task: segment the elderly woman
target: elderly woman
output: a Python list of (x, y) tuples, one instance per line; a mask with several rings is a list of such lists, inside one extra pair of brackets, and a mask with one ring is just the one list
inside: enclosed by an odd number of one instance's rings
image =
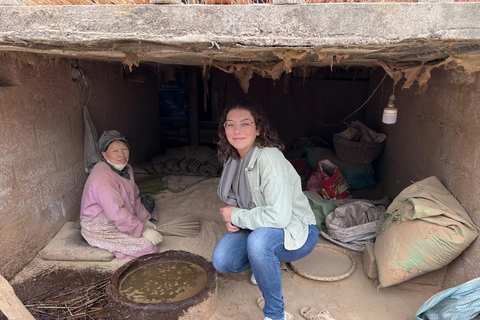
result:
[(135, 182), (132, 168), (128, 165), (130, 149), (126, 138), (116, 130), (105, 131), (98, 141), (98, 148), (102, 156), (101, 160), (95, 165), (88, 178), (84, 187), (82, 199), (80, 216), (81, 222), (81, 234), (91, 246), (102, 248), (114, 253), (117, 259), (134, 258), (147, 254), (158, 252), (157, 244), (162, 241), (162, 236), (156, 229), (155, 225), (150, 221), (151, 215), (140, 201), (139, 190)]

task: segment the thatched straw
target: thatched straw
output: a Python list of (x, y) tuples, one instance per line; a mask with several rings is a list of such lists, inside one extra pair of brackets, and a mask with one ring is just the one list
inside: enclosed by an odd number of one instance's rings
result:
[(161, 225), (157, 226), (157, 230), (161, 233), (166, 235), (170, 235), (186, 237), (195, 237), (199, 235), (200, 231), (200, 224), (199, 220), (197, 216), (193, 214), (188, 214), (183, 216), (176, 218), (169, 222)]
[(86, 285), (63, 293), (58, 293), (66, 288), (54, 289), (49, 292), (41, 294), (27, 300), (25, 304), (29, 311), (39, 319), (57, 319), (61, 320), (80, 319), (92, 319), (101, 312), (108, 312), (108, 302), (105, 292), (105, 288), (110, 279), (104, 279), (95, 283)]
[(171, 174), (196, 175), (200, 175), (212, 177), (219, 177), (222, 167), (217, 158), (216, 151), (208, 147), (200, 146), (187, 146), (185, 147), (176, 148), (166, 150), (165, 153), (152, 159), (152, 163), (148, 166), (154, 169), (156, 173), (168, 175)]

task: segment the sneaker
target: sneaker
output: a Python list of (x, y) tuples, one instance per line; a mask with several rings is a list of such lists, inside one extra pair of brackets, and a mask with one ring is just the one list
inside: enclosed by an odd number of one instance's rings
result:
[(284, 315), (284, 320), (293, 320), (294, 318), (293, 314), (290, 313), (286, 311), (284, 311), (285, 317)]
[[(262, 311), (265, 305), (265, 301), (263, 297), (259, 297), (257, 300), (257, 304)], [(293, 314), (292, 314), (289, 312), (284, 310), (284, 319), (282, 320), (293, 320), (294, 318)], [(274, 320), (270, 318), (266, 316), (264, 320)]]
[(254, 274), (252, 273), (250, 280), (250, 281), (253, 285), (257, 285), (257, 284)]
[[(294, 318), (292, 314), (286, 311), (284, 311), (284, 319), (282, 320), (293, 320)], [(274, 320), (270, 318), (268, 318), (270, 317), (265, 317), (265, 319), (263, 320)]]

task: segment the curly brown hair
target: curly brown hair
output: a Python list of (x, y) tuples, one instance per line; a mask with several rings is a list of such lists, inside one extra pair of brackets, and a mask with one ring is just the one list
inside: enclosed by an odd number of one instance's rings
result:
[(228, 142), (225, 131), (224, 125), (228, 113), (233, 109), (242, 109), (250, 112), (255, 122), (256, 127), (259, 131), (259, 136), (257, 136), (254, 143), (258, 148), (269, 147), (275, 147), (282, 151), (286, 148), (278, 136), (278, 133), (272, 127), (262, 108), (252, 101), (244, 99), (240, 99), (228, 104), (224, 110), (219, 122), (218, 131), (219, 141), (217, 142), (218, 150), (218, 157), (221, 163), (225, 163), (230, 157), (237, 159), (241, 158), (238, 151)]

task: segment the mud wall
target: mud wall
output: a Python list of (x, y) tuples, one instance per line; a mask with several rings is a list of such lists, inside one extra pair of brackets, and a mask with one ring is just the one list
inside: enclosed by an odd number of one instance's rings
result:
[[(92, 118), (99, 131), (116, 128), (131, 136), (132, 150), (144, 150), (134, 155), (137, 160), (145, 160), (159, 144), (159, 137), (155, 133), (158, 114), (155, 85), (150, 80), (145, 84), (131, 83), (124, 80), (121, 64), (93, 63), (81, 60), (80, 66), (91, 81), (93, 91), (89, 94), (78, 82), (72, 82), (72, 71), (69, 59), (58, 59), (32, 54), (0, 53), (0, 253), (0, 273), (9, 279), (32, 259), (68, 220), (72, 221), (77, 218), (83, 187), (86, 177), (83, 161), (83, 127), (82, 106), (87, 100)], [(146, 93), (145, 86), (152, 88), (150, 95)]]
[(121, 63), (97, 62), (91, 62), (81, 61), (81, 68), (88, 77), (92, 88), (85, 91), (82, 96), (82, 103), (88, 102), (88, 110), (99, 136), (105, 131), (114, 129), (119, 131), (127, 137), (131, 148), (130, 163), (135, 164), (149, 160), (160, 153), (160, 138), (159, 127), (160, 119), (158, 103), (156, 71), (146, 66), (141, 66), (130, 72), (128, 67), (124, 67)]
[[(377, 93), (371, 100), (367, 110), (367, 124), (388, 135), (384, 152), (375, 164), (375, 168), (384, 188), (385, 194), (393, 198), (413, 181), (417, 181), (433, 175), (437, 177), (464, 207), (476, 224), (480, 226), (480, 190), (477, 185), (480, 180), (480, 168), (477, 160), (480, 150), (480, 143), (478, 139), (480, 132), (480, 112), (478, 101), (480, 101), (480, 73), (465, 74), (452, 70), (434, 69), (428, 83), (428, 87), (423, 93), (419, 93), (419, 87), (415, 85), (409, 89), (401, 90), (403, 83), (398, 83), (395, 89), (396, 103), (398, 110), (397, 124), (386, 125), (381, 122), (382, 112), (393, 89), (393, 81), (387, 77)], [(449, 265), (444, 287), (452, 287), (480, 276), (478, 268), (480, 261), (480, 242), (478, 238), (467, 250)], [(379, 69), (372, 77), (370, 87), (371, 91), (378, 85), (385, 74)]]
[(293, 147), (293, 143), (300, 137), (319, 136), (331, 145), (332, 134), (345, 129), (343, 122), (346, 118), (349, 121), (363, 118), (365, 110), (352, 114), (367, 98), (369, 81), (368, 80), (368, 72), (363, 69), (357, 72), (364, 77), (360, 79), (354, 79), (355, 70), (346, 71), (336, 68), (332, 71), (328, 68), (309, 68), (306, 75), (303, 69), (298, 68), (292, 73), (283, 75), (276, 81), (256, 75), (251, 80), (247, 95), (244, 93), (236, 78), (232, 75), (216, 69), (212, 74), (210, 96), (219, 96), (220, 114), (223, 110), (223, 106), (233, 100), (240, 98), (246, 98), (254, 101), (264, 108), (273, 126), (288, 149)]

